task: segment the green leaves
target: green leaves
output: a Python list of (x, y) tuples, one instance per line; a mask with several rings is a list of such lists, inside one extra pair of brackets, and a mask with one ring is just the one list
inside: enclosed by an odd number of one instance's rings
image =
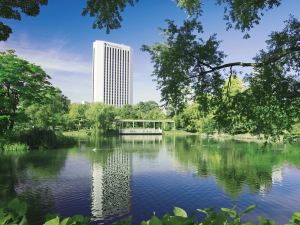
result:
[(288, 225), (300, 225), (300, 212), (297, 212), (292, 215), (292, 219), (290, 221), (291, 224)]
[(19, 217), (22, 217), (26, 215), (27, 209), (27, 204), (25, 202), (21, 202), (19, 199), (15, 199), (13, 200), (8, 204), (7, 208), (13, 212)]
[(249, 206), (245, 211), (244, 209), (243, 214), (247, 214), (253, 211), (256, 207), (256, 205), (253, 205)]
[[(240, 214), (235, 210), (235, 207), (231, 208), (221, 208), (220, 212), (211, 208), (207, 209), (197, 209), (198, 212), (205, 214), (204, 218), (198, 221), (194, 215), (188, 216), (184, 209), (176, 207), (173, 210), (173, 215), (167, 214), (160, 218), (155, 215), (152, 216), (150, 220), (144, 221), (141, 222), (141, 225), (254, 225), (254, 223), (249, 221), (249, 222), (241, 223), (242, 216), (246, 215), (256, 208), (256, 205), (251, 205)], [(291, 221), (290, 219), (291, 224), (287, 225), (300, 225), (300, 212), (293, 214)], [(259, 225), (275, 225), (274, 221), (266, 219), (263, 217), (259, 217)], [(131, 217), (129, 221), (126, 219), (116, 223), (117, 224), (130, 225), (132, 222)]]
[[(40, 10), (40, 6), (45, 5), (47, 4), (48, 0), (37, 0), (35, 1), (2, 1), (1, 4), (0, 13), (0, 17), (7, 19), (21, 20), (21, 13), (23, 13), (29, 16), (35, 16), (39, 14)], [(4, 41), (7, 40), (12, 32), (12, 29), (8, 26), (0, 22), (0, 41)]]
[(82, 13), (83, 16), (88, 15), (92, 17), (95, 17), (95, 20), (93, 24), (93, 29), (98, 28), (100, 29), (105, 28), (107, 33), (110, 33), (111, 30), (116, 29), (121, 27), (121, 23), (122, 19), (121, 14), (127, 6), (131, 6), (135, 5), (138, 1), (139, 0), (121, 0), (117, 1), (107, 0), (88, 0), (87, 5), (84, 9)]
[(56, 217), (52, 219), (47, 221), (47, 222), (43, 224), (45, 225), (60, 225), (60, 222), (59, 217)]
[(34, 103), (39, 103), (44, 101), (48, 98), (45, 97), (46, 93), (51, 94), (54, 88), (51, 85), (49, 81), (49, 76), (38, 66), (30, 63), (18, 57), (14, 53), (14, 51), (8, 51), (4, 52), (0, 52), (0, 118), (1, 116), (0, 125), (0, 131), (4, 132), (13, 129), (16, 121), (25, 121), (24, 112), (26, 107)]
[[(0, 224), (3, 225), (28, 225), (27, 218), (26, 219), (27, 207), (27, 203), (23, 202), (18, 199), (13, 199), (12, 201), (8, 203), (7, 207), (5, 208), (0, 209)], [(61, 219), (56, 215), (51, 215), (53, 216), (48, 216), (47, 221), (42, 225), (85, 225), (89, 224), (90, 219), (81, 215), (77, 215), (63, 219)]]
[(182, 218), (187, 218), (188, 216), (186, 212), (182, 209), (177, 207), (174, 207), (173, 212), (175, 216), (184, 217)]
[(75, 216), (66, 218), (61, 221), (61, 219), (57, 216), (53, 217), (55, 218), (50, 219), (43, 224), (44, 225), (85, 225), (89, 224), (89, 219), (86, 217), (81, 216), (83, 215), (77, 215)]
[(20, 225), (28, 225), (27, 219), (26, 218), (27, 208), (27, 204), (23, 202), (22, 202), (18, 199), (13, 199), (12, 201), (8, 203), (7, 207), (3, 209), (0, 209), (0, 224), (5, 225), (11, 225), (15, 224)]
[[(196, 220), (195, 215), (188, 216), (185, 210), (181, 209), (183, 208), (174, 207), (173, 212), (174, 215), (165, 214), (161, 219), (155, 215), (152, 216), (150, 220), (144, 221), (141, 222), (141, 225), (242, 225), (240, 216), (237, 211), (233, 208), (222, 208), (220, 212), (217, 212), (213, 209), (198, 209), (197, 211), (205, 214), (205, 218), (202, 220)], [(0, 225), (28, 225), (26, 217), (27, 207), (26, 203), (22, 202), (18, 199), (14, 199), (8, 204), (7, 208), (0, 209)], [(46, 222), (42, 225), (85, 225), (89, 224), (89, 218), (79, 215), (62, 219), (57, 215), (51, 215), (47, 217)], [(292, 218), (289, 225), (300, 225), (300, 212), (297, 212), (292, 215)], [(259, 225), (275, 225), (274, 221), (259, 217)], [(132, 225), (132, 217), (128, 217), (115, 223), (121, 225)], [(256, 207), (252, 205), (242, 212), (242, 216), (252, 211)], [(247, 222), (242, 224), (245, 225), (253, 225), (253, 222)]]

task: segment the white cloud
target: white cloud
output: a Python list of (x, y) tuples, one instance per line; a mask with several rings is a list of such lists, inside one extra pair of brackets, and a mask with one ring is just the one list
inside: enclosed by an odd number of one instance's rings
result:
[(26, 36), (22, 36), (19, 40), (15, 41), (0, 42), (0, 48), (4, 50), (11, 49), (16, 49), (16, 54), (25, 59), (38, 65), (42, 66), (46, 71), (50, 70), (55, 71), (59, 71), (75, 73), (85, 73), (83, 74), (91, 73), (91, 62), (78, 53), (67, 52), (64, 47), (67, 42), (63, 40), (54, 40), (48, 41), (44, 43), (33, 43), (28, 41)]
[[(92, 99), (92, 56), (78, 52), (74, 52), (68, 41), (63, 39), (53, 39), (34, 42), (24, 34), (18, 38), (20, 39), (10, 39), (6, 42), (0, 42), (0, 50), (15, 49), (17, 55), (31, 62), (41, 66), (52, 78), (51, 82), (55, 86), (61, 89), (64, 95), (71, 99), (72, 102), (91, 101)], [(150, 75), (152, 71), (152, 66), (149, 62), (149, 57), (139, 52), (134, 55), (133, 93), (134, 103), (142, 101), (154, 100), (158, 102), (160, 101), (160, 93), (156, 89), (156, 83), (152, 81), (152, 77)]]

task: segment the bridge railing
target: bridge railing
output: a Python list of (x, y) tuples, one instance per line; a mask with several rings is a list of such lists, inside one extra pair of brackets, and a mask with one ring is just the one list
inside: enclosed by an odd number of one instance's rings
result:
[(119, 128), (119, 133), (122, 134), (162, 134), (162, 129), (158, 128), (121, 128), (120, 130)]

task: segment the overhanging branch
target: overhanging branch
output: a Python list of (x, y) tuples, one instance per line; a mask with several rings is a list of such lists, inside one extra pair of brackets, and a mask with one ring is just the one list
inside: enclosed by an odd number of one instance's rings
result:
[(209, 67), (209, 70), (202, 71), (197, 74), (190, 76), (190, 78), (195, 78), (201, 75), (203, 75), (211, 73), (218, 71), (222, 69), (228, 68), (239, 67), (250, 67), (257, 68), (265, 66), (271, 63), (273, 63), (279, 60), (292, 53), (299, 52), (300, 52), (300, 46), (295, 46), (297, 47), (292, 47), (283, 51), (282, 53), (275, 56), (273, 56), (262, 62), (257, 63), (255, 62), (238, 62), (228, 63), (218, 66), (213, 67), (207, 65), (209, 64), (200, 62), (199, 64), (200, 64), (204, 66)]

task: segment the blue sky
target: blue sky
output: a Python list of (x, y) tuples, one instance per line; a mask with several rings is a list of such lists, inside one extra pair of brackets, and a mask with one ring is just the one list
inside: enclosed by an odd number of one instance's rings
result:
[[(160, 101), (160, 93), (156, 88), (156, 84), (151, 76), (152, 68), (148, 54), (139, 50), (143, 44), (151, 44), (162, 40), (158, 27), (166, 27), (165, 19), (175, 20), (177, 24), (181, 24), (186, 15), (184, 11), (180, 10), (172, 0), (140, 0), (136, 6), (126, 8), (123, 14), (123, 20), (122, 27), (117, 30), (113, 30), (110, 34), (106, 34), (105, 30), (92, 30), (93, 18), (80, 16), (86, 1), (74, 0), (49, 0), (48, 6), (42, 7), (40, 15), (36, 17), (24, 16), (21, 22), (4, 20), (13, 28), (13, 34), (7, 42), (0, 42), (0, 50), (9, 49), (15, 49), (17, 54), (30, 61), (42, 66), (52, 78), (52, 83), (63, 91), (73, 102), (92, 101), (92, 44), (94, 40), (104, 40), (128, 45), (133, 48), (134, 84), (134, 103), (141, 101), (151, 100)], [(256, 27), (250, 32), (251, 38), (246, 40), (242, 38), (242, 33), (234, 30), (226, 31), (223, 19), (223, 8), (215, 5), (213, 0), (202, 0), (204, 13), (201, 18), (206, 36), (217, 33), (218, 39), (222, 40), (221, 48), (228, 56), (226, 61), (250, 61), (259, 50), (265, 47), (265, 41), (271, 31), (282, 30), (283, 22), (291, 14), (300, 19), (300, 0), (284, 0), (279, 8), (269, 11), (263, 18), (260, 25)]]

